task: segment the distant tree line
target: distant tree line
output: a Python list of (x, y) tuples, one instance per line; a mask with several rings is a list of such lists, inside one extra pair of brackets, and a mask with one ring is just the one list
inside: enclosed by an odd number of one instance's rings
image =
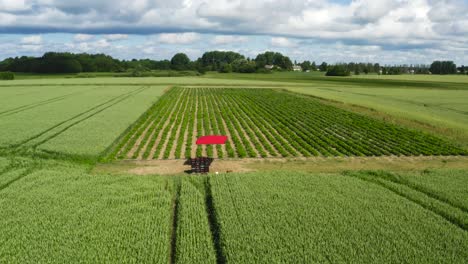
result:
[(377, 63), (359, 63), (355, 62), (331, 64), (324, 62), (317, 64), (313, 61), (306, 60), (302, 62), (292, 62), (290, 58), (278, 52), (269, 51), (259, 54), (253, 59), (232, 51), (210, 51), (204, 53), (201, 57), (193, 61), (184, 53), (176, 53), (171, 60), (156, 60), (146, 59), (120, 60), (104, 54), (93, 54), (81, 53), (81, 54), (49, 52), (40, 57), (29, 57), (25, 56), (6, 59), (0, 62), (0, 72), (53, 73), (107, 72), (130, 72), (132, 76), (146, 76), (142, 73), (155, 70), (196, 71), (203, 73), (208, 71), (248, 73), (278, 71), (291, 71), (296, 64), (303, 72), (316, 71), (326, 72), (330, 76), (343, 76), (365, 74), (369, 73), (386, 75), (403, 74), (468, 74), (468, 67), (463, 66), (458, 67), (451, 61), (435, 61), (430, 65), (381, 65)]

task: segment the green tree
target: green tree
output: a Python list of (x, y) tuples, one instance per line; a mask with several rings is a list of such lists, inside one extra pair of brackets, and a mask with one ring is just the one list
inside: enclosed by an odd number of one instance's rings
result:
[(268, 51), (269, 52), (261, 53), (263, 54), (258, 54), (255, 60), (255, 61), (257, 68), (264, 68), (266, 64), (267, 65), (273, 65), (278, 67), (284, 70), (292, 70), (293, 63), (292, 62), (289, 57), (282, 55), (281, 53)]
[(188, 70), (190, 66), (190, 62), (191, 62), (187, 55), (183, 53), (178, 53), (174, 55), (171, 60), (171, 68), (175, 70)]
[(457, 72), (457, 68), (453, 61), (434, 61), (431, 65), (429, 71), (433, 74), (454, 74)]
[(343, 65), (336, 65), (331, 67), (330, 67), (326, 73), (326, 76), (350, 76), (350, 71)]
[(328, 65), (326, 62), (321, 62), (323, 63), (319, 66), (319, 70), (323, 72), (327, 71)]
[(231, 64), (225, 63), (223, 64), (222, 64), (219, 70), (219, 72), (224, 73), (228, 73), (232, 72), (233, 69), (232, 68)]

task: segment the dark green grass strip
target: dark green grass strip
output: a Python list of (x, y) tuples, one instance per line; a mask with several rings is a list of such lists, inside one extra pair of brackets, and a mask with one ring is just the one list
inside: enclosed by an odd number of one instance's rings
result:
[(218, 220), (216, 211), (215, 206), (213, 200), (211, 183), (210, 182), (210, 177), (207, 177), (205, 183), (205, 194), (206, 208), (210, 230), (212, 235), (213, 243), (216, 255), (216, 262), (219, 264), (223, 264), (227, 262), (225, 254), (223, 251), (223, 247), (222, 242), (220, 225)]
[(453, 207), (452, 205), (424, 193), (416, 190), (403, 184), (393, 182), (385, 179), (389, 173), (387, 172), (378, 172), (370, 171), (368, 172), (346, 172), (345, 175), (357, 178), (370, 183), (376, 184), (420, 206), (425, 209), (430, 211), (465, 231), (468, 231), (468, 215), (458, 207)]

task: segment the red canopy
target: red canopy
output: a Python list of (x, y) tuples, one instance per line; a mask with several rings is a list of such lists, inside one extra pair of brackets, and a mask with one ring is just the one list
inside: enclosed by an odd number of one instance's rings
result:
[(198, 138), (196, 142), (197, 145), (210, 144), (225, 144), (226, 140), (227, 140), (227, 136), (219, 135), (209, 135), (207, 136), (203, 136)]

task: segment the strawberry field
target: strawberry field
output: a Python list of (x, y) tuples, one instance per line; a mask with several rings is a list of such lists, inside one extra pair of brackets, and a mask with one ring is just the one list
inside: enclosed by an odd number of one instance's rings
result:
[[(466, 155), (465, 151), (435, 136), (373, 119), (326, 104), (318, 99), (291, 93), (279, 89), (253, 88), (187, 88), (175, 87), (170, 90), (141, 117), (115, 145), (111, 156), (121, 159), (155, 160), (160, 159), (180, 159), (198, 156), (205, 156), (217, 158), (248, 158), (331, 156), (373, 156)], [(196, 138), (207, 134), (220, 134), (227, 135), (229, 139), (226, 145), (215, 145), (199, 146), (195, 145)]]

